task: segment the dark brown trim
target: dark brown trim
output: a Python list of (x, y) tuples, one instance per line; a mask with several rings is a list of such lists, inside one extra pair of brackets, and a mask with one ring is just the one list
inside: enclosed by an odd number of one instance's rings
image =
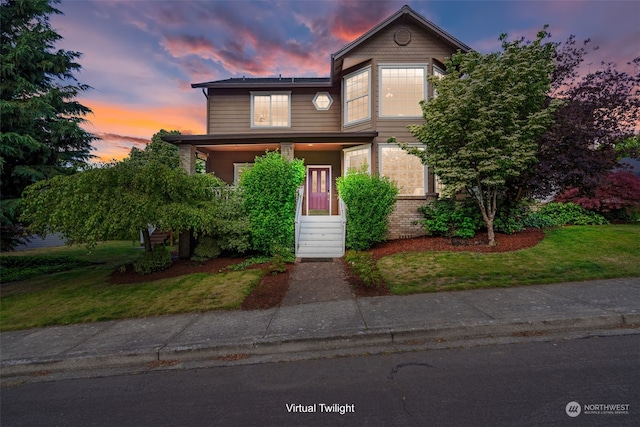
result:
[(379, 135), (377, 131), (368, 131), (364, 132), (319, 132), (311, 133), (307, 132), (267, 133), (249, 133), (227, 134), (205, 135), (168, 135), (161, 137), (165, 141), (177, 145), (193, 145), (204, 146), (208, 145), (239, 144), (277, 143), (288, 142), (306, 143), (333, 142), (358, 143), (370, 142)]

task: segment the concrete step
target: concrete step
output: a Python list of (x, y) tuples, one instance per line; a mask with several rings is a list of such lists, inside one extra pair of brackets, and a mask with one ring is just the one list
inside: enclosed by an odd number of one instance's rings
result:
[(301, 218), (298, 246), (296, 252), (296, 256), (302, 258), (329, 258), (340, 257), (344, 255), (344, 243), (342, 239), (343, 227), (341, 216), (306, 216)]
[(342, 229), (342, 224), (334, 224), (312, 223), (303, 223), (300, 227), (301, 230), (321, 230), (325, 229), (341, 231)]
[(334, 215), (330, 216), (316, 215), (318, 216), (301, 216), (301, 223), (341, 223), (342, 221), (341, 216)]
[(299, 241), (331, 241), (342, 242), (342, 233), (306, 233), (302, 232), (299, 237)]
[(342, 242), (339, 240), (300, 240), (298, 246), (301, 247), (342, 247)]
[(338, 258), (344, 256), (344, 250), (340, 248), (307, 248), (303, 247), (298, 249), (296, 253), (296, 257), (301, 258)]

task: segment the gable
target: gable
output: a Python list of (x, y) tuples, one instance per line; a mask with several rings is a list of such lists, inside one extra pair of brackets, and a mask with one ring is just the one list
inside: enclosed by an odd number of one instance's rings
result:
[(423, 62), (426, 56), (444, 62), (445, 58), (458, 51), (469, 52), (471, 48), (421, 16), (406, 5), (402, 9), (332, 55), (332, 75), (335, 81), (346, 70), (374, 58), (382, 61), (397, 59), (406, 61), (417, 55)]

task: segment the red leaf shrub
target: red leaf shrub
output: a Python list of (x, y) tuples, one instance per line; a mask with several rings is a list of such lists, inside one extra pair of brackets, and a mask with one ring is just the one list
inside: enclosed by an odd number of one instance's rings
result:
[(620, 170), (611, 173), (607, 176), (602, 184), (596, 189), (594, 198), (580, 194), (578, 188), (570, 188), (555, 198), (556, 201), (565, 203), (572, 202), (578, 204), (586, 209), (604, 213), (624, 211), (629, 216), (634, 209), (640, 209), (640, 177), (628, 171)]

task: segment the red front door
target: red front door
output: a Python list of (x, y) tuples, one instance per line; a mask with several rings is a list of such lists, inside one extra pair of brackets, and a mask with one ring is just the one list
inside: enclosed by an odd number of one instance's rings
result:
[(329, 214), (330, 202), (331, 178), (330, 167), (308, 167), (307, 184), (308, 206), (308, 215), (319, 214)]

